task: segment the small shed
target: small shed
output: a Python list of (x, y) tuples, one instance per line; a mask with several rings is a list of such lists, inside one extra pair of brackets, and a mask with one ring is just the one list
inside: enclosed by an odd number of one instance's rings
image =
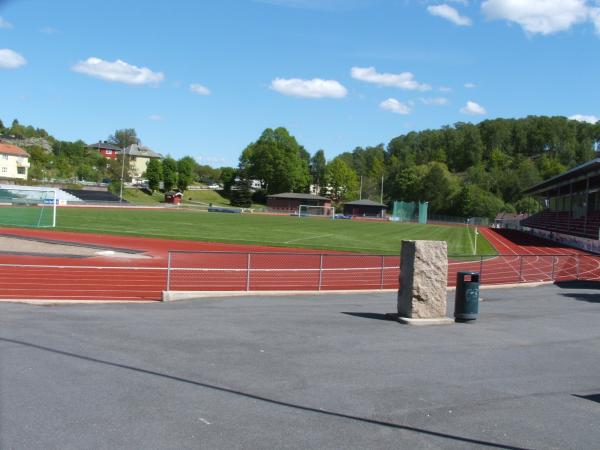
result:
[(377, 217), (384, 218), (387, 208), (385, 204), (378, 203), (367, 199), (363, 200), (359, 200), (348, 202), (344, 204), (344, 216), (370, 217)]
[(173, 204), (177, 205), (181, 204), (183, 196), (183, 193), (179, 192), (170, 191), (170, 192), (165, 193), (164, 199), (165, 203)]
[(267, 196), (267, 206), (273, 210), (292, 212), (298, 211), (300, 205), (318, 206), (327, 208), (331, 208), (331, 199), (319, 195), (300, 193), (281, 193)]

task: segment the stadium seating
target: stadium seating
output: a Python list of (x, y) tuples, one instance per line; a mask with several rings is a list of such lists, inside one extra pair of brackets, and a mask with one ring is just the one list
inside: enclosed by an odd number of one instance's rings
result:
[(117, 203), (115, 202), (128, 203), (124, 200), (121, 202), (119, 197), (109, 192), (105, 191), (83, 190), (67, 189), (63, 189), (68, 193), (87, 203)]
[(521, 221), (522, 226), (540, 229), (576, 236), (594, 239), (598, 239), (600, 227), (600, 211), (596, 211), (586, 217), (574, 218), (569, 218), (569, 212), (561, 211), (555, 211), (545, 210)]

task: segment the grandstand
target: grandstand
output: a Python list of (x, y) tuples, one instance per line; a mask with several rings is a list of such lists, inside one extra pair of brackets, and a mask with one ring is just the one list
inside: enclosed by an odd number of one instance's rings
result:
[(538, 198), (544, 207), (542, 211), (525, 219), (520, 222), (522, 229), (538, 236), (590, 251), (600, 252), (600, 158), (596, 158), (590, 161), (529, 188), (524, 193)]

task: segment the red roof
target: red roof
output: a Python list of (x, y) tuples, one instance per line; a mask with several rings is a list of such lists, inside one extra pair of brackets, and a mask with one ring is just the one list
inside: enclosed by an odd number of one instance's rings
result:
[(29, 154), (24, 150), (14, 145), (2, 142), (0, 142), (0, 154), (6, 154), (18, 156), (29, 157)]

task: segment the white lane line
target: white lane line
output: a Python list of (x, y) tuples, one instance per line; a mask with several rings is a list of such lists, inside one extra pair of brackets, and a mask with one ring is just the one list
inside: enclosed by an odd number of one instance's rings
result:
[(285, 244), (294, 243), (292, 242), (297, 242), (305, 240), (315, 239), (325, 237), (332, 236), (332, 234), (322, 234), (324, 235), (320, 235), (302, 238), (295, 239), (283, 242)]

